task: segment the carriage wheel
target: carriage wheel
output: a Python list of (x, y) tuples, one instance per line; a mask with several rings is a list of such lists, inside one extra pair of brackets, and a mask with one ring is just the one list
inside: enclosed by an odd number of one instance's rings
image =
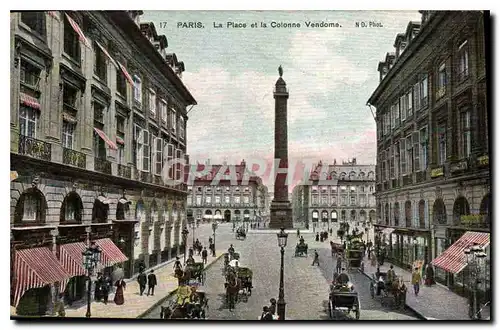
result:
[(375, 290), (373, 282), (371, 283), (370, 284), (370, 293), (373, 300), (375, 296)]

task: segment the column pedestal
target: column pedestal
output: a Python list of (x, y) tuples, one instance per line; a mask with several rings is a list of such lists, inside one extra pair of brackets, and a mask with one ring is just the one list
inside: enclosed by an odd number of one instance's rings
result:
[(284, 228), (287, 229), (293, 229), (292, 209), (290, 201), (281, 202), (283, 201), (275, 201), (273, 200), (270, 207), (271, 217), (269, 225), (269, 228), (276, 229)]

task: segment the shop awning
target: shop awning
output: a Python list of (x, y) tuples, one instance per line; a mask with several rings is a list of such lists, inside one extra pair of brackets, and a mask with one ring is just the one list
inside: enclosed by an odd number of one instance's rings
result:
[(34, 109), (40, 110), (41, 108), (39, 101), (34, 97), (31, 96), (24, 93), (20, 93), (19, 95), (20, 99), (20, 103), (25, 105)]
[(69, 15), (65, 14), (66, 17), (68, 21), (77, 35), (78, 35), (79, 40), (84, 43), (87, 47), (91, 48), (90, 42), (89, 41), (83, 33), (79, 26), (78, 25)]
[(103, 140), (110, 148), (116, 150), (118, 149), (116, 144), (110, 139), (109, 138), (103, 131), (99, 129), (94, 127), (94, 130)]
[[(82, 253), (86, 250), (87, 246), (84, 242), (76, 242), (74, 243), (64, 244), (60, 246), (59, 260), (66, 272), (72, 276), (77, 276), (84, 275), (87, 273), (83, 267), (83, 258)], [(60, 288), (60, 292), (64, 292), (69, 280), (70, 279), (64, 280), (66, 281), (61, 281)]]
[(461, 237), (439, 256), (432, 261), (433, 265), (448, 272), (456, 274), (463, 270), (467, 264), (467, 258), (464, 252), (464, 250), (473, 246), (478, 245), (485, 249), (490, 243), (490, 233), (466, 231)]
[(386, 228), (382, 230), (382, 233), (386, 235), (391, 235), (395, 230), (395, 228)]
[(24, 293), (29, 289), (42, 287), (56, 282), (60, 282), (71, 278), (71, 275), (67, 273), (63, 267), (56, 258), (54, 254), (46, 247), (38, 247), (34, 248), (17, 250), (15, 253), (14, 270), (14, 276), (16, 280), (14, 298), (14, 306), (17, 307)]
[(101, 265), (104, 267), (109, 267), (119, 263), (127, 261), (128, 259), (114, 243), (109, 238), (100, 239), (95, 241), (96, 245), (102, 249), (101, 258)]

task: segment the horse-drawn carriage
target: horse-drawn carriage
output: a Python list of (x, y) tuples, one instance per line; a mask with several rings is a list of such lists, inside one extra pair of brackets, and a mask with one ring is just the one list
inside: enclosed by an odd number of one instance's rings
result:
[(407, 288), (402, 278), (396, 278), (391, 282), (388, 281), (388, 277), (386, 272), (379, 272), (372, 275), (370, 286), (371, 297), (374, 298), (377, 296), (387, 297), (392, 296), (394, 299), (394, 305), (400, 308), (405, 306)]
[(339, 229), (337, 231), (337, 235), (341, 240), (344, 236), (344, 235), (348, 233), (349, 231), (349, 224), (346, 222), (341, 222), (340, 225)]
[(353, 311), (357, 320), (358, 320), (360, 316), (360, 304), (358, 294), (354, 289), (352, 283), (348, 281), (346, 282), (340, 282), (334, 281), (330, 287), (329, 302), (328, 304), (330, 316), (333, 320), (334, 316), (334, 311), (340, 311), (347, 315), (348, 315)]
[(184, 285), (178, 287), (176, 296), (169, 306), (161, 306), (160, 317), (162, 319), (206, 319), (206, 314), (209, 308), (208, 304), (208, 300), (205, 292), (201, 286), (195, 283), (191, 283), (191, 285)]
[(295, 252), (295, 257), (302, 256), (308, 257), (307, 256), (308, 245), (305, 243), (303, 238), (301, 237), (298, 244), (296, 245)]
[(242, 240), (246, 239), (246, 232), (244, 228), (239, 228), (236, 230), (235, 237), (237, 239), (242, 239)]
[(358, 235), (349, 235), (348, 238), (347, 248), (345, 252), (345, 257), (347, 261), (347, 267), (349, 271), (353, 268), (360, 268), (362, 264), (363, 255), (364, 253), (362, 247), (362, 238)]
[(335, 243), (331, 241), (330, 243), (332, 255), (333, 256), (339, 253), (342, 254), (344, 253), (344, 249), (343, 245), (339, 243)]

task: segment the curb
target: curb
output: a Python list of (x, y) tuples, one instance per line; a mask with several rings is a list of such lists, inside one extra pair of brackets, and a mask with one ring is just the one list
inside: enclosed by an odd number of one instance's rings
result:
[[(140, 314), (136, 317), (134, 318), (140, 319), (144, 317), (147, 314), (167, 300), (167, 299), (171, 297), (177, 292), (177, 288), (168, 293), (165, 297), (162, 298), (151, 306), (145, 311)], [(220, 255), (216, 257), (213, 261), (204, 268), (205, 272), (207, 270), (221, 258), (224, 254), (225, 253), (221, 253)]]
[[(429, 320), (429, 319), (415, 309), (409, 305), (405, 303), (405, 308), (406, 308), (410, 310), (417, 315), (418, 318), (422, 320)], [(363, 271), (362, 273), (360, 270), (360, 274), (361, 273), (371, 280), (371, 277), (367, 273)]]

